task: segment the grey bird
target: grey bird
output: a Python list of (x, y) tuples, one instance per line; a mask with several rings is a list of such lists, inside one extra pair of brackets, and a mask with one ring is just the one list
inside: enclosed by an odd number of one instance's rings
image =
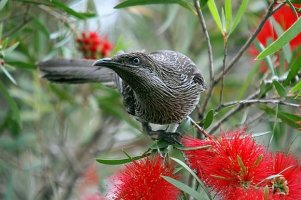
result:
[[(103, 58), (93, 63), (91, 67), (82, 67), (78, 61), (63, 63), (59, 66), (52, 66), (54, 62), (45, 62), (40, 64), (40, 70), (44, 73), (44, 77), (51, 81), (57, 82), (68, 83), (103, 82), (114, 80), (114, 84), (120, 91), (123, 97), (123, 101), (126, 111), (137, 118), (141, 122), (144, 129), (147, 133), (155, 138), (165, 137), (165, 135), (173, 135), (178, 124), (194, 110), (199, 101), (200, 95), (206, 88), (205, 82), (201, 74), (191, 59), (181, 53), (173, 51), (164, 50), (149, 53), (141, 52), (122, 53), (110, 58)], [(153, 131), (149, 123), (163, 125), (173, 124), (169, 131), (163, 130)], [(86, 61), (81, 61), (83, 65), (92, 62)], [(111, 69), (111, 71), (106, 70)]]

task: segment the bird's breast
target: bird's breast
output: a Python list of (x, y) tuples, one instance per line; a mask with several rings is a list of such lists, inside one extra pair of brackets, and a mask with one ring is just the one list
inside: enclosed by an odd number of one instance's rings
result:
[(141, 120), (152, 123), (157, 124), (164, 124), (177, 123), (189, 115), (195, 108), (199, 100), (199, 96), (201, 91), (199, 87), (194, 86), (180, 90), (165, 92), (161, 91), (151, 92), (143, 94), (137, 94), (137, 102), (135, 111), (135, 115)]

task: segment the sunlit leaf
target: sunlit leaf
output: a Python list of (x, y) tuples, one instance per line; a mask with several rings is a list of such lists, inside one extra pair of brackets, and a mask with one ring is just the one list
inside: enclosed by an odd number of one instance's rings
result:
[(229, 32), (231, 27), (232, 21), (232, 0), (225, 0), (225, 13), (226, 27), (226, 31)]
[(300, 91), (301, 89), (301, 81), (300, 81), (292, 88), (291, 88), (290, 92), (294, 93)]
[(229, 33), (232, 33), (235, 29), (241, 20), (241, 19), (245, 12), (248, 4), (248, 0), (242, 0), (242, 1), (239, 8), (237, 13), (234, 19), (234, 20), (233, 24), (231, 28), (231, 32)]
[(1, 0), (0, 3), (0, 10), (2, 10), (5, 6), (8, 1), (9, 0)]
[(207, 3), (209, 9), (214, 20), (218, 27), (221, 32), (222, 34), (223, 32), (223, 31), (221, 19), (217, 8), (214, 0), (209, 0)]
[(159, 4), (177, 4), (195, 13), (195, 10), (192, 4), (187, 1), (183, 0), (127, 0), (125, 1), (124, 1), (115, 6), (114, 8), (118, 9), (123, 8), (134, 6), (142, 5)]
[(270, 55), (276, 52), (289, 42), (301, 32), (301, 18), (299, 18), (295, 23), (280, 36), (279, 36), (277, 40), (276, 40), (266, 48), (258, 55), (256, 59), (262, 59), (269, 55)]

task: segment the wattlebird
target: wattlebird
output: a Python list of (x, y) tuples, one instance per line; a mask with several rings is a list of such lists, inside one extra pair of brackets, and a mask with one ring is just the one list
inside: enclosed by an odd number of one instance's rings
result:
[[(84, 60), (55, 60), (43, 62), (39, 64), (40, 70), (44, 73), (43, 77), (53, 82), (66, 83), (106, 82), (113, 81), (114, 85), (118, 88), (123, 97), (123, 101), (126, 111), (137, 118), (142, 124), (145, 131), (154, 138), (165, 138), (165, 136), (173, 136), (178, 124), (194, 110), (199, 101), (200, 93), (206, 89), (206, 85), (203, 77), (191, 59), (181, 53), (173, 51), (163, 50), (149, 53), (141, 52), (121, 53), (111, 58), (104, 58), (96, 61)], [(168, 130), (160, 130), (154, 131), (149, 124), (169, 125)]]

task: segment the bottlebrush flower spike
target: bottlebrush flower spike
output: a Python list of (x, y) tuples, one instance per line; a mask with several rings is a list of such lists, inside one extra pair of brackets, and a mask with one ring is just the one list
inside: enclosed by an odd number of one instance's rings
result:
[(114, 179), (114, 183), (115, 187), (112, 192), (114, 194), (109, 194), (109, 196), (113, 196), (113, 199), (132, 200), (155, 200), (159, 199), (164, 200), (176, 200), (181, 191), (160, 176), (168, 176), (177, 179), (178, 177), (173, 174), (174, 169), (172, 165), (165, 163), (159, 155), (154, 156), (145, 158), (138, 161), (134, 161), (126, 166)]
[(182, 142), (185, 147), (199, 146), (206, 145), (211, 145), (211, 148), (197, 150), (185, 151), (185, 154), (192, 169), (195, 169), (200, 178), (210, 187), (214, 190), (224, 199), (230, 200), (233, 199), (246, 199), (246, 195), (241, 194), (248, 194), (252, 195), (253, 199), (262, 199), (264, 190), (257, 187), (263, 185), (262, 180), (269, 176), (270, 156), (266, 151), (264, 147), (255, 143), (255, 142), (251, 136), (246, 134), (246, 129), (239, 129), (221, 134), (221, 137), (217, 139), (210, 139), (207, 141), (196, 140), (184, 138)]
[(85, 59), (95, 59), (108, 56), (111, 51), (113, 47), (113, 46), (106, 38), (99, 35), (98, 33), (94, 32), (83, 32), (81, 36), (76, 39), (77, 45), (78, 43), (78, 48), (82, 53)]
[(188, 148), (193, 147), (197, 148), (196, 149), (190, 150), (186, 150), (184, 151), (185, 157), (189, 165), (192, 169), (196, 170), (197, 174), (202, 180), (206, 180), (208, 178), (205, 176), (209, 174), (204, 173), (204, 169), (202, 168), (206, 167), (208, 160), (215, 156), (215, 152), (213, 151), (213, 147), (215, 143), (215, 141), (208, 139), (202, 140), (195, 138), (187, 136), (185, 136), (186, 137), (183, 137), (181, 143), (182, 141), (183, 146)]
[(292, 200), (301, 199), (301, 166), (297, 163), (299, 162), (292, 157), (293, 156), (282, 154), (284, 153), (276, 153), (273, 163), (273, 175), (277, 175), (278, 174), (282, 176), (278, 177), (277, 177), (271, 180), (269, 185), (270, 187), (270, 199), (277, 200)]

